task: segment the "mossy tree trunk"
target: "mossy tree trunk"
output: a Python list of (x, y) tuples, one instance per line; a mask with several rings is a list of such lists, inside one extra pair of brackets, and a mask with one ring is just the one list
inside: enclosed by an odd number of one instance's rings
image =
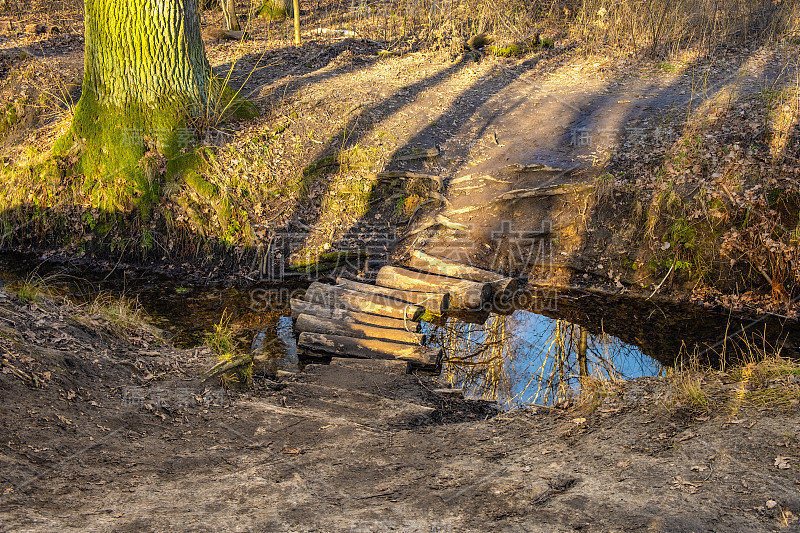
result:
[(200, 32), (197, 0), (85, 0), (85, 67), (81, 98), (76, 107), (71, 130), (54, 147), (55, 156), (70, 153), (78, 158), (72, 169), (85, 177), (83, 192), (90, 194), (94, 205), (115, 212), (137, 205), (144, 214), (160, 196), (159, 173), (151, 168), (162, 166), (148, 161), (154, 153), (165, 158), (170, 166), (193, 141), (193, 132), (188, 121), (193, 117), (205, 115), (208, 110), (211, 73)]
[(226, 24), (227, 30), (240, 31), (240, 26), (235, 10), (235, 0), (221, 0), (221, 6), (224, 16)]
[(260, 16), (277, 20), (284, 19), (288, 17), (294, 17), (293, 0), (264, 0), (259, 10), (259, 14)]

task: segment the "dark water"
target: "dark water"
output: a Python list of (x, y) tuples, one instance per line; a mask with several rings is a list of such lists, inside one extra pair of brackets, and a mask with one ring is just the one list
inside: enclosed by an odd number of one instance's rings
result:
[[(506, 408), (533, 403), (551, 403), (574, 394), (581, 386), (636, 377), (664, 375), (680, 357), (712, 365), (737, 356), (757, 343), (771, 351), (780, 347), (782, 355), (799, 357), (800, 331), (796, 323), (776, 317), (735, 317), (726, 313), (666, 302), (572, 291), (562, 292), (548, 291), (525, 295), (511, 313), (452, 317), (435, 324), (424, 324), (432, 345), (443, 347), (445, 358), (441, 379), (465, 390), (468, 396), (499, 401)], [(291, 371), (301, 371), (303, 363), (297, 358), (289, 306), (290, 297), (303, 293), (303, 285), (232, 287), (182, 283), (176, 279), (136, 278), (122, 272), (102, 273), (81, 273), (24, 256), (5, 255), (0, 260), (0, 284), (38, 276), (51, 288), (78, 301), (89, 301), (101, 293), (137, 300), (154, 324), (170, 333), (177, 347), (201, 346), (205, 335), (226, 316), (241, 350), (255, 349), (273, 360), (275, 367)]]

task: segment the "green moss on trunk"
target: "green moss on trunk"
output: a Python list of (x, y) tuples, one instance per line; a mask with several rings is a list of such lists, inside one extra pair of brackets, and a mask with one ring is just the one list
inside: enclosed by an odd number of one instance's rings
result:
[(165, 101), (160, 104), (130, 104), (124, 107), (101, 103), (90, 92), (84, 94), (77, 105), (71, 130), (56, 142), (53, 151), (54, 156), (63, 157), (71, 153), (77, 155), (71, 171), (76, 175), (84, 176), (81, 191), (91, 199), (92, 206), (107, 211), (128, 211), (132, 208), (139, 209), (144, 219), (148, 218), (153, 205), (159, 201), (164, 173), (159, 161), (161, 156), (168, 162), (178, 159), (194, 140), (194, 136), (186, 121), (187, 114), (185, 106), (178, 103)]

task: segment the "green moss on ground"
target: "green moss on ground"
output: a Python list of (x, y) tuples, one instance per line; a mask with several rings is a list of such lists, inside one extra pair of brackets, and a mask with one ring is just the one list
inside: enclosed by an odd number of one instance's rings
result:
[(364, 259), (368, 257), (366, 250), (349, 250), (347, 251), (338, 251), (322, 253), (315, 256), (305, 256), (290, 263), (289, 268), (294, 271), (299, 271), (309, 273), (319, 271), (324, 271), (343, 266), (345, 264)]
[(522, 49), (519, 45), (515, 44), (510, 45), (505, 47), (497, 46), (492, 46), (489, 48), (490, 52), (499, 57), (507, 57), (518, 56), (522, 54)]

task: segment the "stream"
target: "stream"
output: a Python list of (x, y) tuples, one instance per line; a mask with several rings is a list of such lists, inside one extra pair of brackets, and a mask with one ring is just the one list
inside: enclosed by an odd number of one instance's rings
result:
[[(524, 295), (507, 314), (473, 313), (422, 325), (431, 345), (443, 347), (445, 360), (439, 380), (464, 390), (466, 397), (494, 400), (507, 409), (532, 404), (552, 404), (575, 395), (582, 387), (602, 387), (612, 381), (647, 376), (665, 376), (674, 365), (698, 363), (720, 366), (756, 349), (800, 359), (800, 330), (794, 322), (774, 316), (748, 317), (667, 301), (572, 290), (564, 291), (551, 289)], [(38, 261), (33, 255), (5, 254), (0, 259), (0, 286), (38, 278), (50, 289), (79, 303), (90, 302), (100, 294), (136, 300), (154, 325), (166, 331), (175, 347), (188, 348), (203, 345), (205, 334), (223, 319), (228, 320), (240, 350), (258, 351), (268, 356), (274, 370), (302, 372), (306, 362), (298, 358), (289, 305), (290, 298), (302, 294), (305, 287), (303, 283), (235, 288), (196, 283), (184, 284), (173, 278), (134, 278), (123, 271), (106, 273), (81, 272), (56, 264)]]

